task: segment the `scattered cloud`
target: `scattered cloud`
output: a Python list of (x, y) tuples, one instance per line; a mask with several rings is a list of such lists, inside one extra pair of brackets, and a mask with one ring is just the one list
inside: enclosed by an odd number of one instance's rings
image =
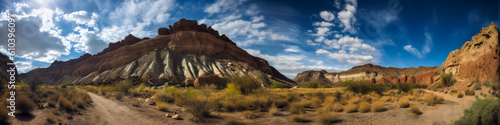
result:
[(320, 17), (327, 21), (332, 21), (335, 17), (335, 16), (332, 12), (326, 11), (321, 11), (320, 13)]
[(421, 59), (426, 57), (426, 56), (430, 51), (431, 53), (431, 49), (433, 45), (433, 41), (431, 36), (430, 33), (426, 32), (425, 34), (424, 32), (425, 38), (425, 43), (421, 51), (420, 51), (412, 46), (413, 45), (406, 45), (402, 48), (405, 50)]
[[(203, 11), (210, 14), (221, 13), (225, 12), (229, 10), (233, 10), (240, 5), (247, 1), (245, 0), (217, 0), (216, 2), (207, 6)], [(256, 12), (254, 11), (249, 11), (246, 13), (253, 14)], [(257, 9), (252, 9), (251, 7), (251, 10), (255, 10)]]
[(94, 13), (91, 13), (91, 14), (85, 11), (78, 11), (67, 14), (65, 14), (64, 13), (63, 18), (68, 21), (72, 21), (76, 23), (77, 24), (82, 24), (86, 25), (90, 27), (92, 27), (96, 26), (96, 19), (98, 18), (98, 14)]

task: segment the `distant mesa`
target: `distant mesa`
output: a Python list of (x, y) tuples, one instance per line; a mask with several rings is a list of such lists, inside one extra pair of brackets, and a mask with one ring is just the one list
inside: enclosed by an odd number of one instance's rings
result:
[[(115, 43), (110, 43), (108, 47), (101, 52), (95, 55), (85, 54), (78, 58), (63, 62), (61, 61), (55, 61), (49, 67), (36, 69), (21, 75), (22, 79), (42, 74), (47, 83), (58, 84), (70, 82), (74, 84), (109, 84), (115, 81), (126, 79), (130, 79), (157, 86), (166, 85), (176, 85), (180, 86), (193, 85), (194, 80), (198, 83), (203, 84), (207, 82), (202, 80), (222, 81), (213, 78), (214, 75), (227, 80), (232, 76), (241, 75), (248, 75), (257, 79), (262, 85), (267, 86), (274, 81), (278, 81), (290, 86), (294, 86), (297, 84), (283, 75), (273, 67), (269, 65), (267, 61), (261, 58), (250, 55), (244, 50), (236, 46), (236, 44), (224, 35), (219, 35), (219, 32), (204, 24), (198, 25), (197, 20), (190, 20), (182, 19), (167, 28), (158, 28), (158, 36), (151, 38), (145, 38), (141, 39), (131, 35), (126, 36), (124, 39)], [(209, 76), (211, 77), (199, 79), (202, 76)]]
[(431, 67), (405, 68), (383, 67), (376, 65), (368, 64), (357, 66), (355, 66), (347, 71), (330, 73), (323, 70), (321, 71), (305, 71), (297, 75), (293, 80), (299, 83), (306, 83), (310, 81), (314, 81), (328, 83), (334, 83), (352, 80), (366, 80), (375, 83), (395, 84), (399, 83), (422, 84), (426, 84), (432, 87), (440, 83), (440, 74), (445, 73), (452, 73), (456, 75), (455, 79), (457, 82), (455, 86), (458, 88), (463, 88), (470, 87), (474, 81), (481, 82), (490, 81), (499, 78), (500, 74), (500, 49), (498, 33), (499, 33), (498, 26), (493, 22), (487, 27), (482, 29), (479, 33), (472, 37), (471, 41), (467, 41), (460, 49), (451, 52), (441, 66)]

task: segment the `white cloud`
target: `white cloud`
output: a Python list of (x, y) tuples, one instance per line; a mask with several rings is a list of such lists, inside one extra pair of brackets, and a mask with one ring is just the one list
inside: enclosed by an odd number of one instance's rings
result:
[(31, 61), (16, 61), (14, 62), (19, 73), (25, 73), (35, 68), (35, 66), (34, 68)]
[(98, 14), (94, 13), (90, 14), (88, 12), (84, 11), (77, 11), (68, 14), (64, 14), (63, 17), (64, 19), (68, 21), (72, 21), (76, 23), (77, 24), (84, 24), (90, 27), (92, 27), (96, 26), (96, 19), (98, 18)]
[[(90, 31), (87, 29), (85, 29), (78, 27), (74, 30), (80, 33), (77, 35), (72, 34), (74, 33), (70, 33), (69, 38), (70, 39), (74, 40), (76, 43), (74, 46), (75, 50), (78, 51), (83, 51), (87, 53), (93, 54), (97, 54), (97, 53), (102, 51), (103, 49), (107, 47), (107, 42), (105, 42), (97, 37), (95, 32), (94, 31)], [(76, 35), (76, 39), (75, 37)]]
[(334, 24), (329, 22), (321, 21), (322, 22), (317, 22), (313, 23), (313, 27), (314, 26), (326, 27), (335, 26)]
[(319, 62), (315, 63), (319, 65), (307, 65), (299, 61), (305, 60), (307, 56), (300, 54), (293, 54), (285, 55), (279, 54), (274, 56), (266, 54), (262, 54), (259, 50), (247, 49), (245, 49), (249, 54), (263, 58), (273, 64), (273, 66), (283, 74), (290, 78), (292, 78), (296, 76), (296, 74), (307, 70), (325, 70), (333, 72), (341, 71), (347, 69), (335, 67), (325, 66), (321, 65), (324, 63), (317, 61)]
[(256, 29), (261, 28), (266, 26), (266, 24), (264, 23), (253, 23), (252, 26), (252, 28)]
[(424, 33), (425, 37), (426, 38), (425, 43), (422, 49), (422, 51), (420, 51), (412, 46), (413, 45), (406, 45), (402, 48), (405, 50), (409, 52), (415, 56), (416, 56), (421, 59), (426, 57), (426, 53), (427, 55), (430, 51), (431, 53), (431, 49), (433, 45), (433, 41), (431, 36), (428, 32)]
[(321, 11), (320, 13), (320, 17), (327, 21), (331, 21), (334, 20), (335, 16), (332, 12), (326, 11)]
[(294, 53), (302, 52), (302, 48), (301, 50), (298, 46), (294, 46), (291, 45), (287, 46), (287, 48), (283, 51), (288, 52), (296, 52)]
[(331, 58), (336, 59), (338, 62), (343, 63), (347, 63), (356, 65), (360, 65), (370, 63), (375, 63), (374, 57), (370, 55), (364, 55), (347, 53), (346, 51), (342, 50), (339, 51), (335, 53), (331, 52), (328, 51), (323, 49), (320, 49), (316, 51), (316, 54), (321, 55), (326, 55)]
[(225, 12), (229, 10), (236, 9), (236, 7), (244, 3), (247, 0), (217, 0), (215, 3), (211, 4), (204, 9), (204, 13), (205, 12), (210, 14), (221, 13)]
[(262, 16), (256, 16), (252, 17), (252, 22), (259, 22), (263, 20), (264, 18), (264, 16), (260, 15)]
[(345, 5), (345, 10), (339, 12), (338, 15), (339, 20), (340, 20), (344, 27), (344, 32), (348, 31), (352, 33), (356, 33), (352, 26), (353, 23), (356, 22), (356, 19), (354, 15), (356, 12), (356, 7), (352, 5), (348, 4)]

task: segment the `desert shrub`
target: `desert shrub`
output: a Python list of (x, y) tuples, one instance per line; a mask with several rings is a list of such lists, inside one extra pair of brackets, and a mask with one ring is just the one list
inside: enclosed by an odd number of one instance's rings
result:
[(358, 111), (358, 107), (360, 107), (356, 104), (349, 103), (345, 109), (346, 112), (348, 113), (357, 112)]
[(275, 81), (274, 81), (271, 86), (271, 88), (285, 88), (285, 87), (281, 82)]
[(17, 95), (15, 102), (16, 100), (16, 106), (15, 104), (16, 110), (19, 110), (21, 114), (30, 114), (30, 112), (34, 110), (36, 108), (36, 104), (28, 97), (25, 95)]
[(165, 93), (173, 95), (179, 94), (180, 90), (177, 88), (173, 86), (170, 86), (165, 88)]
[(407, 98), (403, 98), (399, 100), (398, 103), (398, 107), (401, 108), (407, 108), (410, 104), (409, 103), (409, 99)]
[(465, 95), (471, 95), (471, 96), (475, 95), (475, 91), (473, 90), (468, 89), (466, 90), (465, 91)]
[(137, 87), (136, 91), (139, 92), (143, 91), (146, 87), (145, 87), (144, 83), (142, 84), (141, 84)]
[(464, 116), (455, 122), (456, 125), (481, 125), (479, 124), (488, 125), (496, 125), (500, 124), (500, 99), (496, 98), (498, 99), (477, 99), (469, 109), (464, 110)]
[(210, 98), (210, 96), (208, 96), (200, 95), (196, 93), (191, 89), (188, 89), (178, 95), (175, 100), (176, 104), (183, 106), (186, 110), (186, 112), (187, 112), (193, 115), (193, 120), (201, 120), (206, 117), (209, 116), (211, 111), (216, 109), (217, 108), (217, 104), (220, 99), (214, 97)]
[(59, 108), (61, 108), (67, 111), (73, 111), (74, 108), (72, 103), (64, 97), (62, 96), (60, 96), (58, 100)]
[(459, 98), (463, 98), (464, 94), (463, 95), (462, 91), (458, 91), (457, 96)]
[(74, 85), (70, 82), (66, 82), (68, 83), (65, 83), (61, 85), (63, 88), (69, 86), (70, 86)]
[(114, 87), (116, 91), (124, 93), (128, 93), (129, 91), (132, 87), (132, 81), (130, 80), (123, 80), (121, 81), (117, 83), (116, 83)]
[(250, 95), (245, 98), (246, 102), (247, 101), (249, 108), (254, 109), (252, 110), (263, 111), (267, 111), (268, 109), (268, 108), (272, 106), (272, 102), (269, 97), (269, 96), (251, 95)]
[(437, 85), (436, 88), (442, 88), (446, 86), (444, 83), (441, 83)]
[(230, 79), (232, 84), (234, 84), (237, 89), (243, 94), (249, 94), (258, 89), (259, 87), (260, 89), (260, 84), (257, 79), (254, 78), (246, 75), (242, 76), (236, 77), (233, 77)]
[(318, 116), (320, 122), (323, 124), (327, 125), (332, 124), (336, 122), (340, 121), (340, 119), (337, 113), (333, 112), (323, 112), (325, 113), (320, 113)]
[(297, 114), (304, 113), (305, 111), (304, 107), (301, 102), (293, 102), (289, 104), (288, 111), (292, 114)]
[(0, 106), (3, 108), (0, 108), (0, 124), (8, 124), (8, 121), (10, 117), (8, 114), (9, 110), (6, 108), (4, 107), (7, 107), (2, 104), (0, 104)]
[(323, 107), (323, 108), (318, 110), (319, 113), (326, 112), (342, 112), (343, 110), (343, 108), (341, 104), (339, 103), (333, 103), (333, 104), (330, 102), (325, 102), (324, 106)]
[(439, 96), (432, 94), (428, 93), (430, 94), (426, 94), (424, 97), (424, 101), (426, 105), (431, 106), (435, 106), (433, 105), (438, 104), (442, 102), (443, 100), (443, 98)]
[(386, 86), (385, 86), (381, 84), (373, 84), (368, 81), (347, 81), (341, 84), (344, 86), (346, 86), (346, 90), (358, 93), (366, 94), (373, 91), (379, 94), (381, 94), (387, 89)]
[(306, 122), (311, 122), (311, 120), (306, 118), (305, 115), (301, 114), (299, 115), (292, 115), (292, 120), (295, 122), (303, 122), (301, 123)]
[(274, 98), (273, 100), (274, 106), (276, 106), (278, 108), (284, 108), (288, 105), (288, 101), (284, 98)]
[(316, 82), (310, 82), (306, 84), (305, 87), (306, 88), (318, 88), (318, 83)]
[(359, 105), (358, 111), (363, 113), (366, 112), (370, 111), (370, 104), (371, 103), (367, 102), (363, 101), (365, 102), (361, 102)]
[(269, 110), (270, 115), (276, 116), (280, 116), (284, 114), (281, 114), (276, 106), (272, 106)]
[(448, 87), (452, 85), (453, 85), (454, 81), (453, 80), (453, 73), (449, 72), (451, 73), (444, 73), (440, 75), (441, 79), (442, 82), (444, 86)]
[(474, 90), (481, 90), (482, 85), (477, 83), (474, 85)]
[(50, 113), (47, 113), (47, 121), (50, 123), (55, 123), (56, 122), (56, 118), (52, 112), (48, 112)]
[(411, 91), (412, 87), (412, 85), (408, 83), (398, 83), (397, 85), (397, 89), (400, 91), (407, 92)]
[(157, 109), (157, 110), (165, 112), (168, 111), (168, 105), (166, 103), (162, 102), (158, 102), (156, 103)]
[(85, 107), (85, 103), (82, 98), (77, 98), (74, 103), (75, 106), (79, 108), (85, 108), (84, 105)]
[(384, 111), (386, 110), (385, 103), (386, 102), (380, 101), (376, 101), (372, 103), (371, 111), (372, 110), (374, 112), (379, 112)]
[(239, 89), (235, 84), (231, 83), (227, 84), (227, 87), (224, 89), (226, 94), (230, 96), (232, 96), (236, 95), (241, 94), (241, 93)]
[(357, 104), (361, 102), (361, 98), (359, 97), (354, 97), (350, 99), (349, 102), (349, 103), (356, 104)]
[(495, 90), (500, 90), (500, 79), (498, 78), (496, 78), (492, 81), (491, 81), (489, 85)]
[(418, 106), (414, 105), (410, 105), (409, 111), (414, 114), (419, 115), (423, 113), (419, 110)]
[(324, 84), (323, 86), (322, 84), (322, 88), (332, 88), (332, 85), (328, 84)]
[(171, 94), (163, 93), (158, 93), (154, 95), (155, 98), (154, 98), (156, 102), (166, 102), (170, 103), (174, 102), (175, 98), (175, 96)]
[(456, 89), (452, 89), (452, 91), (451, 89), (449, 93), (457, 93), (457, 90)]
[(317, 108), (321, 107), (321, 105), (323, 102), (323, 100), (319, 97), (314, 97), (309, 101), (311, 102), (310, 106), (313, 108)]

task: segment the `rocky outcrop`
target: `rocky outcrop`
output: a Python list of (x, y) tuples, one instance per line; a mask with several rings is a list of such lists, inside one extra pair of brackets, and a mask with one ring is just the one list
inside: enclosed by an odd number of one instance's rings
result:
[(500, 77), (500, 56), (499, 33), (498, 26), (493, 22), (487, 27), (482, 29), (479, 33), (472, 37), (471, 41), (466, 42), (460, 49), (451, 52), (441, 66), (435, 67), (402, 68), (384, 67), (368, 64), (360, 66), (356, 66), (349, 70), (337, 73), (328, 73), (325, 71), (305, 71), (297, 75), (293, 80), (302, 83), (310, 81), (326, 82), (333, 83), (349, 80), (367, 80), (373, 83), (389, 83), (393, 84), (398, 83), (427, 84), (434, 86), (440, 83), (440, 75), (443, 73), (453, 73), (455, 81), (458, 81), (453, 87), (460, 89), (471, 86), (473, 82), (480, 82), (491, 81)]
[(449, 72), (456, 74), (457, 82), (462, 83), (470, 83), (474, 81), (484, 82), (485, 81), (490, 81), (494, 79), (498, 78), (500, 71), (500, 48), (498, 40), (499, 40), (499, 30), (497, 25), (493, 22), (487, 27), (482, 29), (479, 33), (472, 37), (471, 41), (466, 42), (460, 49), (452, 51), (447, 58), (439, 68), (444, 72), (448, 73)]
[(356, 81), (361, 80), (365, 81), (369, 81), (373, 83), (378, 83), (393, 84), (400, 83), (423, 84), (430, 84), (436, 80), (428, 80), (427, 76), (433, 77), (440, 74), (434, 71), (438, 67), (423, 67), (413, 68), (415, 67), (401, 69), (392, 67), (382, 67), (377, 65), (369, 64), (364, 65), (356, 66), (349, 70), (336, 73), (329, 73), (324, 70), (320, 71), (305, 71), (297, 75), (293, 80), (299, 83), (305, 83), (310, 81), (314, 81), (324, 83), (335, 83), (352, 80)]
[[(9, 72), (6, 71), (9, 70), (13, 67), (13, 66), (6, 64), (9, 63), (13, 63), (13, 61), (9, 59), (9, 57), (0, 53), (0, 82), (2, 82), (2, 87), (0, 87), (1, 88), (5, 88), (6, 86), (4, 84), (10, 81), (10, 76), (11, 76)], [(20, 78), (17, 71), (17, 67), (15, 70), (15, 77), (16, 81), (20, 81)]]
[(62, 83), (71, 82), (74, 84), (104, 84), (123, 79), (136, 79), (144, 81), (146, 83), (157, 84), (158, 82), (171, 83), (182, 83), (187, 82), (191, 83), (203, 74), (213, 74), (225, 79), (233, 75), (240, 75), (244, 74), (252, 76), (259, 79), (264, 85), (268, 85), (273, 81), (279, 81), (291, 86), (296, 83), (285, 77), (271, 66), (264, 59), (252, 56), (242, 49), (238, 47), (224, 35), (219, 36), (218, 32), (203, 24), (199, 26), (195, 20), (188, 20), (183, 19), (168, 28), (160, 28), (158, 31), (159, 35), (150, 39), (140, 39), (130, 35), (123, 40), (119, 42), (112, 44), (101, 53), (94, 55), (86, 54), (77, 59), (70, 60), (65, 62), (55, 61), (52, 65), (47, 68), (36, 69), (22, 75), (26, 78), (36, 74), (42, 74), (51, 83)]

